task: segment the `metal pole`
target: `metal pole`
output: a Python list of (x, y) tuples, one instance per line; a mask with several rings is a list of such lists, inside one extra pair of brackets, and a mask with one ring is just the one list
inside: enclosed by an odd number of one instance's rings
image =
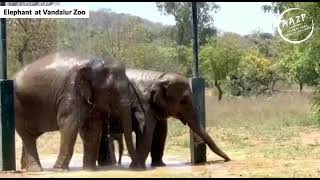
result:
[[(16, 170), (15, 155), (15, 122), (14, 99), (13, 80), (7, 80), (7, 53), (6, 30), (6, 18), (1, 18), (0, 23), (1, 42), (0, 40), (1, 52), (0, 60), (2, 67), (1, 66), (0, 95), (0, 115), (1, 121), (0, 126), (0, 162), (1, 170), (5, 171), (12, 170)], [(1, 2), (0, 6), (5, 6), (5, 2)]]
[[(198, 26), (197, 17), (197, 6), (196, 2), (192, 2), (192, 24), (193, 46), (193, 78), (190, 78), (189, 81), (193, 94), (193, 100), (195, 105), (197, 109), (197, 119), (196, 119), (198, 127), (205, 129), (206, 124), (205, 115), (205, 82), (203, 78), (199, 77), (199, 73), (198, 66), (199, 66), (198, 59), (198, 39), (197, 34), (198, 36), (197, 30)], [(193, 164), (197, 164), (206, 162), (206, 145), (204, 141), (196, 134), (190, 129), (190, 143), (191, 161)]]
[[(2, 71), (1, 75), (2, 79), (7, 79), (7, 51), (6, 34), (6, 18), (1, 18), (1, 33), (2, 49), (2, 63), (1, 61), (2, 67)], [(5, 2), (0, 2), (1, 4), (1, 6), (5, 6)]]
[(193, 65), (193, 77), (199, 77), (198, 64), (198, 30), (197, 32), (198, 26), (197, 10), (197, 6), (196, 2), (192, 2), (192, 28), (193, 46)]

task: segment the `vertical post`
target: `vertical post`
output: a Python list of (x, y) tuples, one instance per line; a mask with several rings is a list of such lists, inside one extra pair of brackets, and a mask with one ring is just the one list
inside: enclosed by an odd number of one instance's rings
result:
[[(14, 100), (13, 81), (7, 79), (7, 53), (6, 30), (6, 18), (1, 18), (0, 23), (0, 29), (1, 39), (0, 43), (1, 49), (1, 54), (0, 59), (1, 64), (0, 95), (0, 117), (1, 121), (0, 126), (0, 166), (2, 171), (16, 170), (15, 157), (15, 125)], [(5, 6), (5, 2), (1, 2), (0, 6)]]
[[(197, 34), (198, 36), (197, 30), (198, 26), (197, 13), (197, 6), (196, 2), (192, 2), (192, 25), (193, 47), (193, 78), (190, 78), (189, 81), (193, 94), (193, 100), (195, 105), (197, 109), (197, 119), (196, 119), (198, 127), (205, 129), (206, 128), (205, 113), (205, 82), (203, 78), (199, 77), (199, 73), (198, 66), (199, 66), (198, 59), (198, 39)], [(206, 145), (201, 138), (190, 129), (190, 143), (191, 161), (193, 164), (197, 164), (206, 162)]]
[(197, 6), (196, 2), (192, 2), (192, 29), (193, 47), (193, 77), (199, 77), (198, 64), (198, 30), (197, 32), (198, 28), (197, 10)]

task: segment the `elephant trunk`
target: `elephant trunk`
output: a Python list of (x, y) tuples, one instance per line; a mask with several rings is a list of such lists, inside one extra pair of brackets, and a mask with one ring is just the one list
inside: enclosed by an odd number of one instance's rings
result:
[(205, 143), (209, 146), (211, 150), (219, 156), (225, 159), (225, 161), (230, 161), (230, 158), (221, 150), (220, 149), (208, 134), (206, 131), (197, 125), (195, 119), (194, 120), (188, 121), (187, 122), (192, 131), (199, 135)]
[(132, 132), (132, 119), (130, 105), (123, 105), (126, 107), (122, 108), (121, 117), (121, 126), (123, 131), (126, 144), (128, 152), (132, 160), (135, 156), (135, 149), (133, 141)]

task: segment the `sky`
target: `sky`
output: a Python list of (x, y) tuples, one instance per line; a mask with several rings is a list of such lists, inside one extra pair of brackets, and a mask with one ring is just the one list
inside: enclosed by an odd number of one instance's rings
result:
[[(265, 13), (261, 10), (261, 6), (265, 4), (272, 4), (269, 2), (216, 2), (220, 7), (219, 11), (215, 14), (213, 12), (214, 21), (214, 25), (218, 30), (238, 33), (242, 35), (248, 34), (256, 30), (264, 32), (274, 33), (276, 28), (277, 17), (271, 13)], [(164, 16), (157, 8), (155, 2), (61, 2), (61, 5), (66, 6), (83, 6), (87, 7), (91, 10), (96, 10), (102, 8), (106, 8), (110, 9), (114, 12), (119, 13), (125, 13), (138, 16), (149, 20), (154, 22), (158, 22), (167, 25), (175, 25), (174, 17), (171, 15)]]

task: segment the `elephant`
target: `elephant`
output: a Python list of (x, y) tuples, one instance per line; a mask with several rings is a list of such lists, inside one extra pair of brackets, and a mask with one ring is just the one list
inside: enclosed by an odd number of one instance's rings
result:
[[(144, 70), (134, 69), (127, 69), (126, 74), (131, 82), (134, 82), (135, 86), (142, 92), (144, 97), (148, 100), (149, 104), (147, 108), (155, 120), (146, 119), (146, 127), (144, 134), (148, 137), (152, 137), (151, 152), (152, 166), (166, 166), (162, 159), (167, 135), (167, 120), (170, 116), (180, 120), (184, 125), (188, 125), (192, 131), (196, 133), (210, 148), (215, 153), (227, 161), (231, 160), (216, 144), (204, 129), (197, 125), (196, 118), (197, 109), (192, 97), (192, 92), (187, 78), (180, 74), (172, 72), (161, 72)], [(151, 125), (150, 129), (147, 128)]]
[[(114, 145), (114, 141), (117, 141), (118, 143), (118, 153), (119, 151), (118, 156), (119, 156), (118, 159), (118, 165), (121, 165), (122, 158), (123, 152), (124, 143), (123, 142), (123, 134), (121, 133), (111, 133), (109, 139), (110, 137), (110, 143), (109, 150), (110, 152), (114, 152), (115, 150)], [(113, 164), (117, 163), (116, 162), (115, 154), (113, 153), (112, 157)]]
[[(118, 161), (118, 165), (121, 165), (121, 163), (123, 152), (124, 143), (123, 142), (123, 132), (121, 131), (121, 127), (119, 125), (118, 121), (112, 121), (115, 123), (110, 122), (109, 130), (110, 134), (109, 139), (110, 137), (110, 142), (112, 146), (108, 148), (110, 148), (110, 152), (114, 152), (114, 141), (117, 141), (118, 143), (118, 150), (119, 154)], [(114, 156), (115, 158), (115, 155)]]
[(145, 108), (147, 111), (148, 117), (152, 116), (152, 118), (145, 119), (146, 127), (143, 134), (136, 140), (140, 139), (143, 142), (140, 147), (136, 147), (139, 152), (142, 152), (140, 161), (145, 161), (150, 151), (151, 153), (151, 166), (167, 166), (162, 160), (167, 136), (167, 120), (170, 116), (180, 120), (184, 125), (188, 125), (192, 131), (196, 133), (210, 148), (215, 153), (227, 161), (231, 160), (216, 144), (204, 129), (198, 126), (196, 122), (196, 114), (197, 110), (192, 97), (192, 92), (187, 78), (180, 74), (172, 72), (163, 72), (135, 69), (127, 69), (126, 73), (131, 82), (141, 91), (142, 95), (146, 100), (144, 104)]
[[(132, 136), (131, 103), (132, 91), (129, 91), (131, 84), (126, 75), (126, 70), (124, 64), (119, 61), (109, 58), (103, 59), (98, 57), (82, 56), (67, 52), (57, 52), (42, 57), (26, 66), (16, 74), (14, 78), (15, 110), (15, 128), (23, 143), (21, 162), (21, 168), (30, 171), (43, 171), (39, 158), (36, 143), (37, 138), (46, 132), (55, 131), (60, 131), (61, 138), (59, 154), (54, 166), (55, 170), (67, 170), (72, 156), (77, 135), (79, 132), (83, 143), (84, 154), (83, 155), (83, 168), (92, 170), (96, 168), (96, 162), (102, 128), (101, 120), (95, 117), (97, 113), (107, 113), (119, 118), (124, 134), (130, 157), (134, 160), (137, 153), (134, 147)], [(144, 127), (144, 121), (139, 121), (140, 130), (143, 131)]]
[[(149, 132), (155, 126), (156, 122), (151, 109), (147, 100), (142, 94), (142, 91), (136, 90), (134, 96), (130, 99), (133, 99), (135, 103), (131, 103), (132, 119), (132, 132), (134, 132), (136, 136), (136, 147), (135, 145), (136, 153), (136, 160), (131, 162), (130, 167), (137, 170), (142, 170), (146, 168), (145, 161), (150, 150), (152, 137)], [(108, 115), (99, 116), (103, 123), (102, 130), (102, 138), (100, 139), (99, 150), (99, 154), (97, 160), (99, 166), (112, 165), (116, 165), (116, 160), (115, 156), (113, 139), (116, 137), (116, 139), (121, 139), (123, 131), (117, 122), (119, 122), (116, 117)], [(123, 151), (123, 145), (122, 140), (118, 141), (119, 147), (119, 161), (120, 163)], [(133, 89), (137, 89), (137, 87), (134, 82), (131, 82)], [(144, 123), (144, 129), (142, 130), (141, 124)], [(139, 106), (136, 105), (139, 104)]]
[[(100, 117), (103, 121), (103, 128), (107, 129), (106, 133), (102, 133), (106, 136), (104, 142), (107, 142), (101, 146), (100, 147), (102, 153), (106, 155), (106, 161), (103, 160), (103, 156), (98, 162), (99, 164), (104, 165), (114, 165), (117, 163), (119, 164), (117, 165), (121, 165), (121, 161), (122, 159), (124, 146), (123, 139), (123, 130), (122, 130), (118, 120), (114, 120), (114, 118), (110, 117), (109, 116), (109, 120), (106, 118)], [(140, 121), (140, 122), (144, 122), (150, 119), (151, 117), (145, 114), (140, 110), (136, 110), (134, 106), (131, 112), (135, 112), (134, 113), (132, 117), (133, 121), (133, 131), (138, 135), (142, 135), (141, 131), (136, 124)], [(117, 141), (118, 145), (118, 153), (119, 157), (118, 162), (116, 162), (115, 150), (114, 141)], [(136, 168), (145, 168), (145, 164), (141, 164), (137, 163), (138, 164)], [(105, 152), (105, 148), (108, 148), (108, 152)], [(146, 111), (145, 109), (146, 107), (142, 108)], [(143, 143), (143, 140), (141, 140), (141, 143)], [(142, 149), (140, 150), (144, 151), (146, 150)], [(147, 118), (145, 120), (145, 117), (149, 117)], [(136, 137), (139, 138), (143, 138), (141, 137)], [(105, 147), (102, 146), (107, 146)]]
[[(107, 155), (110, 157), (106, 157), (109, 161), (105, 164), (108, 165), (114, 165), (117, 163), (116, 161), (114, 141), (117, 141), (118, 145), (119, 158), (118, 159), (118, 165), (121, 165), (121, 163), (123, 152), (124, 147), (123, 138), (123, 131), (118, 121), (112, 120), (114, 121), (109, 121), (106, 119), (104, 119), (103, 122), (106, 122), (104, 126), (102, 126), (108, 128), (108, 133), (105, 133), (108, 147), (107, 146), (109, 154)], [(103, 153), (106, 154), (106, 152)]]

